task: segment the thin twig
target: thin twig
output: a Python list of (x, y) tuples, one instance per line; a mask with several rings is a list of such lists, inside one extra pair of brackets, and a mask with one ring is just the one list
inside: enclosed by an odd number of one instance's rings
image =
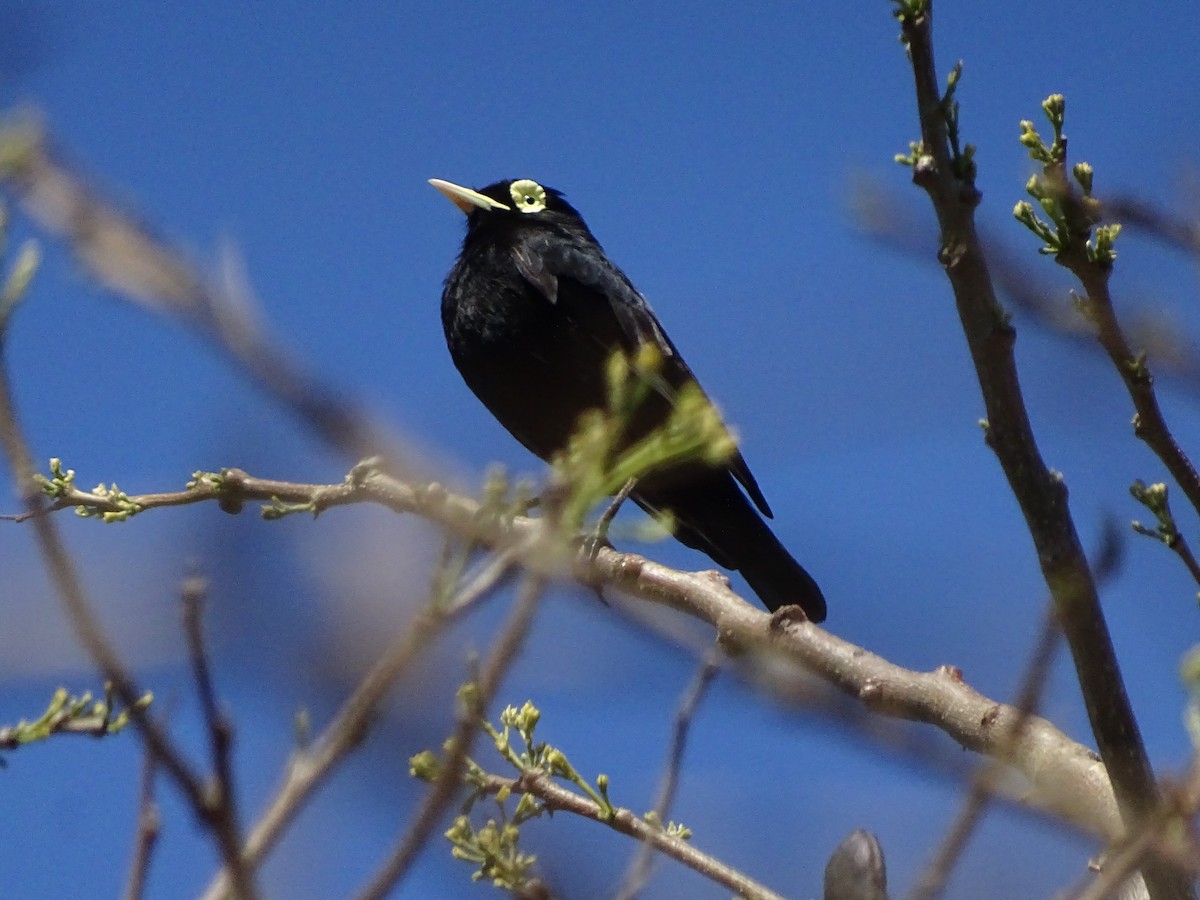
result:
[(147, 751), (144, 757), (139, 796), (137, 829), (131, 865), (123, 900), (139, 900), (143, 897), (153, 851), (161, 830), (161, 819), (154, 795), (154, 789), (157, 764), (155, 756)]
[[(707, 653), (701, 666), (682, 697), (675, 720), (661, 787), (653, 809), (656, 820), (661, 824), (665, 822), (676, 793), (689, 731), (697, 710), (713, 681), (721, 669), (724, 656), (719, 649), (714, 647)], [(634, 900), (643, 890), (652, 870), (655, 846), (648, 842), (642, 844), (630, 866), (616, 895), (616, 900)]]
[[(219, 707), (203, 633), (203, 613), (207, 584), (201, 575), (193, 574), (185, 579), (181, 593), (182, 614), (190, 664), (209, 740), (213, 775), (208, 789), (207, 820), (213, 829), (225, 836), (223, 840), (241, 849), (242, 837), (237, 810), (237, 794), (232, 762), (233, 724)], [(238, 853), (224, 859), (227, 865), (232, 867), (230, 874), (232, 884), (253, 884), (253, 879), (239, 849)]]
[(1176, 539), (1168, 544), (1169, 548), (1179, 557), (1195, 581), (1200, 585), (1200, 565), (1183, 535), (1178, 535)]
[(461, 778), (482, 720), (500, 684), (526, 640), (543, 591), (544, 581), (540, 576), (531, 574), (525, 578), (514, 606), (470, 692), (464, 697), (456, 726), (438, 776), (396, 847), (359, 896), (361, 900), (382, 900), (402, 878), (427, 842), (461, 786)]
[(692, 843), (666, 833), (663, 829), (644, 820), (627, 809), (617, 808), (615, 815), (608, 816), (590, 799), (558, 784), (541, 770), (531, 769), (515, 779), (486, 775), (482, 789), (492, 794), (504, 791), (520, 794), (532, 794), (550, 810), (567, 812), (592, 820), (651, 845), (659, 852), (681, 863), (741, 897), (756, 900), (783, 900), (778, 894), (736, 870), (697, 849)]
[(1085, 237), (1077, 234), (1068, 248), (1056, 256), (1056, 261), (1074, 274), (1085, 291), (1088, 311), (1096, 324), (1096, 336), (1120, 377), (1135, 409), (1134, 432), (1162, 462), (1188, 499), (1195, 511), (1200, 515), (1200, 475), (1170, 430), (1158, 400), (1150, 370), (1144, 356), (1135, 354), (1120, 324), (1110, 290), (1111, 267), (1088, 259)]
[(606, 539), (612, 522), (622, 506), (629, 498), (637, 484), (637, 478), (629, 478), (599, 516), (594, 531), (595, 539), (599, 542)]

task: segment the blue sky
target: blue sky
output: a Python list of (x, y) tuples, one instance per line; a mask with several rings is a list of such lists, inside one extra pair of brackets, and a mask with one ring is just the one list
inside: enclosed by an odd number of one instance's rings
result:
[[(444, 349), (437, 304), (464, 222), (425, 179), (478, 184), (527, 176), (565, 191), (610, 253), (639, 287), (742, 437), (744, 451), (775, 511), (777, 532), (820, 581), (830, 602), (829, 630), (917, 670), (953, 663), (985, 694), (1010, 699), (1045, 596), (1018, 510), (975, 423), (983, 411), (947, 285), (931, 262), (894, 255), (860, 234), (851, 211), (864, 182), (900, 193), (925, 223), (932, 215), (893, 158), (917, 132), (910, 77), (888, 3), (804, 5), (352, 4), (332, 15), (312, 5), (0, 3), (3, 101), (37, 107), (70, 159), (210, 271), (232, 245), (281, 341), (314, 371), (385, 420), (437, 476), (471, 489), (491, 460), (534, 476), (541, 470), (463, 387)], [(250, 820), (271, 792), (301, 705), (322, 722), (377, 644), (422, 600), (435, 541), (427, 527), (363, 509), (273, 524), (197, 508), (153, 514), (117, 528), (61, 517), (105, 619), (197, 753), (202, 748), (176, 627), (175, 586), (187, 563), (198, 562), (214, 582), (209, 617), (221, 691), (239, 725), (238, 771)], [(269, 477), (336, 482), (350, 462), (330, 455), (210, 348), (178, 326), (111, 300), (51, 242), (33, 295), (14, 323), (7, 348), (26, 425), (39, 457), (61, 456), (85, 485), (114, 480), (131, 492), (181, 487), (194, 470), (238, 466)], [(964, 58), (962, 128), (978, 149), (983, 220), (1051, 286), (1070, 285), (1009, 217), (1031, 168), (1016, 135), (1049, 92), (1065, 93), (1072, 155), (1095, 165), (1097, 185), (1173, 203), (1195, 189), (1194, 9), (1182, 3), (1106, 8), (1021, 2), (940, 5), (935, 32), (941, 70)], [(826, 855), (855, 826), (880, 835), (896, 888), (906, 889), (946, 828), (961, 795), (956, 781), (920, 764), (897, 762), (836, 725), (765, 700), (724, 675), (697, 720), (675, 816), (693, 828), (697, 841), (789, 895), (816, 896)], [(676, 702), (695, 666), (688, 654), (637, 632), (579, 590), (549, 597), (531, 645), (501, 694), (510, 703), (533, 697), (545, 708), (544, 731), (585, 771), (607, 771), (617, 803), (649, 808)], [(406, 778), (406, 757), (441, 740), (467, 648), (484, 646), (502, 611), (499, 601), (437, 646), (377, 737), (317, 802), (263, 872), (270, 895), (315, 898), (349, 894), (383, 857), (420, 793)], [(8, 896), (112, 896), (121, 886), (134, 828), (139, 751), (132, 736), (100, 743), (61, 740), (19, 752), (0, 775), (12, 810), (0, 827), (0, 876)], [(1163, 468), (1130, 436), (1128, 404), (1105, 361), (1019, 319), (1018, 359), (1044, 457), (1066, 476), (1079, 529), (1094, 547), (1104, 517), (1144, 518), (1126, 494), (1130, 480), (1160, 480)], [(1195, 584), (1161, 546), (1131, 536), (1122, 573), (1103, 598), (1154, 762), (1171, 772), (1188, 758), (1177, 663), (1195, 639)], [(80, 691), (96, 683), (55, 606), (25, 529), (10, 526), (0, 548), (6, 579), (0, 610), (0, 721), (32, 716), (58, 683)], [(1044, 896), (1078, 876), (1091, 848), (1025, 816), (992, 814), (952, 883), (951, 896)], [(528, 835), (551, 877), (576, 897), (611, 889), (631, 846), (593, 826), (559, 817)], [(1123, 310), (1165, 310), (1185, 337), (1193, 334), (1194, 269), (1134, 235), (1122, 237), (1114, 289)], [(151, 897), (192, 895), (207, 881), (214, 855), (166, 787), (166, 831), (152, 872)], [(399, 897), (486, 895), (436, 843)], [(1088, 731), (1067, 665), (1057, 668), (1046, 712), (1080, 740)], [(1200, 447), (1195, 394), (1164, 385), (1161, 399), (1184, 446)], [(707, 886), (663, 863), (652, 896), (695, 896)], [(668, 543), (644, 550), (668, 563), (700, 569), (704, 559)]]

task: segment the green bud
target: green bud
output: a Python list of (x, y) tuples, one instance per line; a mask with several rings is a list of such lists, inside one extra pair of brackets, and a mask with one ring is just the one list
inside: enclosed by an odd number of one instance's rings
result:
[(548, 748), (545, 758), (545, 763), (552, 775), (556, 775), (569, 776), (572, 770), (568, 760), (562, 752), (554, 748)]
[(441, 763), (437, 756), (430, 751), (426, 750), (409, 758), (409, 771), (411, 776), (431, 783), (439, 777), (441, 770)]
[(455, 843), (460, 843), (471, 838), (473, 834), (469, 819), (465, 816), (457, 816), (452, 825), (444, 834), (447, 839)]
[(1073, 173), (1082, 190), (1085, 195), (1090, 195), (1092, 190), (1094, 171), (1090, 164), (1086, 162), (1079, 162), (1073, 168)]
[(540, 812), (536, 798), (530, 794), (523, 794), (518, 802), (514, 815), (517, 819), (524, 819), (536, 815)]
[(527, 700), (521, 709), (517, 727), (524, 733), (531, 734), (540, 720), (541, 713), (531, 702)]
[(479, 695), (478, 686), (473, 682), (466, 682), (460, 686), (456, 694), (456, 698), (463, 707), (467, 709), (473, 709), (478, 705), (479, 699)]
[(690, 828), (685, 826), (680, 823), (670, 822), (667, 827), (666, 831), (668, 835), (675, 837), (681, 840), (687, 841), (691, 838), (693, 833)]
[(517, 724), (517, 718), (518, 712), (516, 707), (509, 705), (504, 708), (499, 717), (501, 725), (508, 727), (515, 727)]
[(1043, 101), (1042, 107), (1048, 119), (1053, 123), (1058, 126), (1062, 124), (1065, 113), (1065, 97), (1061, 94), (1052, 94)]

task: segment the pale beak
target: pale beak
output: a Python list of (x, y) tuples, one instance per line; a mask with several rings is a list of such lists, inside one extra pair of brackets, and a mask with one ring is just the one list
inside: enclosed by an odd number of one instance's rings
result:
[(466, 214), (470, 213), (477, 209), (493, 209), (510, 210), (509, 206), (492, 199), (474, 190), (444, 180), (433, 178), (428, 182)]

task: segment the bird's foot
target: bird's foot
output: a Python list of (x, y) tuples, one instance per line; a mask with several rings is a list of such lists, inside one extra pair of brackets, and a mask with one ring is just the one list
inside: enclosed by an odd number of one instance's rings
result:
[[(600, 516), (592, 531), (582, 536), (580, 543), (580, 553), (586, 569), (591, 570), (601, 549), (612, 548), (608, 535), (611, 524), (621, 506), (631, 493), (636, 484), (637, 479), (631, 478), (614, 497), (612, 501)], [(599, 599), (606, 604), (601, 585), (597, 582), (592, 585)]]
[(584, 535), (581, 539), (581, 551), (589, 567), (593, 565), (601, 549), (613, 547), (607, 538), (611, 524), (624, 501), (628, 498), (636, 484), (637, 478), (631, 478), (614, 497), (612, 501), (600, 516), (591, 532)]
[[(600, 516), (591, 536), (607, 545), (607, 535), (612, 522), (623, 504), (629, 498), (637, 483), (637, 478), (630, 478), (613, 498), (609, 505)], [(598, 551), (599, 545), (594, 549)]]

